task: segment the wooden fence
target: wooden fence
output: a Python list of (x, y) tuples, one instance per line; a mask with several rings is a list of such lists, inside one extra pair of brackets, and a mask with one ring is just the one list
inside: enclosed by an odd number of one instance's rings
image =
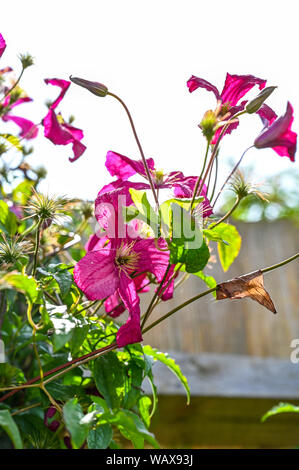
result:
[[(291, 340), (299, 337), (299, 259), (289, 264), (264, 275), (265, 286), (272, 298), (278, 313), (275, 315), (250, 299), (216, 301), (211, 294), (188, 306), (145, 334), (143, 341), (164, 351), (171, 350), (192, 353), (206, 352), (248, 355), (253, 356), (289, 358)], [(238, 223), (237, 227), (242, 237), (241, 252), (233, 265), (226, 274), (219, 267), (213, 266), (205, 272), (214, 276), (218, 282), (274, 264), (299, 252), (299, 228), (286, 221), (272, 223)], [(187, 282), (178, 288), (175, 300), (164, 302), (151, 317), (153, 321), (183, 301), (206, 289), (204, 282), (191, 275)], [(143, 312), (148, 304), (150, 298), (147, 293), (142, 300)], [(216, 245), (213, 253), (217, 254)]]

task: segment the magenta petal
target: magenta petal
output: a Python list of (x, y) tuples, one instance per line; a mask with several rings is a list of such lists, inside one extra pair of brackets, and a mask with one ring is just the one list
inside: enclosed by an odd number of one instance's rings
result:
[(0, 57), (2, 56), (6, 47), (6, 43), (1, 33), (0, 34)]
[(204, 88), (208, 91), (212, 91), (214, 94), (217, 100), (220, 99), (220, 95), (218, 89), (213, 85), (209, 82), (201, 78), (192, 75), (190, 79), (187, 81), (187, 85), (189, 89), (190, 94), (191, 93), (200, 87)]
[(84, 152), (86, 150), (86, 146), (80, 142), (76, 140), (73, 143), (72, 147), (74, 155), (74, 157), (69, 157), (69, 160), (72, 162), (76, 161)]
[(50, 109), (43, 121), (44, 129), (44, 133), (45, 137), (52, 141), (56, 145), (66, 145), (74, 140), (69, 131), (65, 130), (60, 124), (57, 119), (55, 112), (51, 109)]
[(161, 251), (161, 249), (165, 250), (167, 247), (167, 243), (161, 238), (156, 242), (160, 250), (156, 247), (154, 239), (140, 239), (135, 243), (134, 247), (134, 251), (139, 254), (138, 271), (142, 272), (145, 271), (150, 272), (155, 275), (158, 282), (161, 282), (168, 266), (169, 260), (169, 251)]
[[(108, 151), (106, 158), (106, 167), (111, 175), (116, 177), (122, 180), (127, 180), (131, 176), (137, 173), (145, 177), (146, 173), (144, 165), (142, 160), (137, 161), (129, 158), (125, 156), (112, 151)], [(146, 160), (149, 168), (150, 169), (154, 170), (154, 162), (152, 158)]]
[(104, 303), (105, 309), (108, 314), (113, 318), (116, 318), (126, 310), (118, 293), (117, 291), (116, 293), (109, 296), (107, 300)]
[(102, 299), (109, 296), (115, 292), (119, 286), (119, 282), (118, 273), (115, 266), (115, 253), (113, 250), (105, 249), (100, 249), (102, 250), (88, 252), (76, 265), (74, 269), (74, 279), (79, 288), (83, 291), (89, 300)]
[(128, 277), (125, 273), (121, 272), (119, 280), (119, 287), (118, 292), (125, 306), (129, 313), (129, 317), (126, 323), (121, 326), (117, 334), (117, 343), (119, 347), (123, 347), (130, 344), (142, 341), (142, 337), (140, 323), (140, 303), (138, 294), (137, 294), (135, 285), (133, 280)]
[[(180, 181), (173, 184), (174, 188), (174, 193), (176, 197), (183, 198), (191, 198), (197, 181), (197, 177), (193, 176), (188, 177), (183, 177)], [(211, 207), (210, 202), (206, 195), (207, 191), (206, 185), (204, 184), (200, 195), (204, 197), (203, 206), (203, 217), (209, 217), (213, 212)]]
[(291, 161), (295, 161), (295, 155), (297, 143), (297, 134), (291, 130), (291, 128), (293, 121), (293, 109), (290, 103), (288, 101), (285, 115), (275, 120), (270, 127), (265, 130), (255, 139), (254, 144), (256, 148), (271, 148), (275, 151), (281, 156), (288, 156)]
[(18, 125), (21, 129), (19, 136), (28, 140), (32, 139), (37, 137), (38, 133), (38, 127), (31, 121), (24, 118), (8, 114), (7, 114), (2, 117), (3, 121), (11, 121)]
[(71, 83), (72, 82), (61, 79), (54, 78), (52, 79), (46, 79), (44, 80), (46, 84), (49, 84), (60, 87), (61, 89), (61, 91), (57, 99), (51, 104), (50, 108), (54, 110), (56, 108), (63, 98)]
[(260, 109), (256, 112), (260, 117), (265, 127), (269, 127), (275, 121), (277, 117), (277, 115), (267, 104), (263, 104)]
[(266, 80), (255, 77), (251, 75), (231, 75), (227, 73), (225, 84), (223, 90), (221, 94), (221, 99), (223, 103), (228, 103), (232, 106), (237, 105), (238, 101), (250, 90), (257, 84), (261, 91), (266, 85)]

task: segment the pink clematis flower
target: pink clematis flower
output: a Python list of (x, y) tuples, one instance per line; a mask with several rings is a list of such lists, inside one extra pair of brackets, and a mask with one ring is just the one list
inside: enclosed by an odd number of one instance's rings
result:
[[(153, 239), (144, 239), (138, 238), (133, 240), (127, 237), (123, 239), (118, 238), (110, 240), (110, 247), (88, 252), (76, 265), (74, 271), (74, 280), (78, 286), (90, 300), (103, 299), (115, 295), (119, 296), (129, 313), (129, 317), (126, 323), (121, 326), (117, 334), (117, 343), (120, 348), (128, 344), (142, 341), (142, 337), (140, 325), (140, 302), (135, 283), (131, 276), (146, 272), (150, 272), (154, 274), (158, 282), (161, 282), (167, 268), (169, 260), (169, 252), (161, 251), (157, 248)], [(160, 249), (165, 248), (166, 244), (161, 238), (157, 243)], [(115, 297), (111, 302), (118, 302), (118, 297)]]
[(65, 95), (71, 83), (69, 81), (53, 78), (55, 79), (45, 79), (45, 83), (60, 87), (61, 91), (58, 97), (52, 104), (47, 114), (43, 120), (44, 130), (44, 135), (56, 145), (66, 145), (72, 142), (72, 146), (74, 157), (69, 159), (72, 162), (78, 159), (82, 155), (86, 148), (81, 142), (84, 136), (82, 130), (70, 125), (65, 122), (60, 114), (56, 114), (55, 110)]
[(28, 97), (23, 97), (18, 99), (14, 102), (10, 104), (11, 98), (9, 94), (5, 99), (2, 105), (5, 110), (4, 114), (1, 119), (5, 122), (9, 122), (9, 121), (13, 122), (18, 125), (21, 130), (19, 136), (24, 139), (29, 140), (37, 137), (38, 133), (38, 126), (31, 121), (27, 119), (22, 117), (16, 116), (10, 113), (11, 109), (23, 103), (32, 101), (32, 99)]
[(0, 34), (0, 57), (2, 56), (6, 47), (6, 43), (1, 33)]
[[(187, 82), (190, 94), (198, 88), (204, 88), (209, 91), (213, 92), (217, 100), (221, 105), (220, 117), (229, 114), (229, 119), (233, 119), (233, 116), (244, 109), (247, 101), (239, 102), (242, 97), (256, 85), (257, 85), (261, 91), (266, 85), (266, 80), (261, 79), (250, 75), (231, 75), (227, 73), (225, 83), (221, 94), (216, 87), (209, 82), (193, 75), (191, 77)], [(230, 134), (239, 124), (237, 120), (229, 125), (224, 134)], [(222, 130), (218, 128), (212, 141), (212, 144), (215, 144)]]
[[(105, 164), (111, 176), (116, 176), (118, 179), (103, 188), (99, 194), (99, 198), (103, 193), (112, 191), (120, 188), (133, 187), (136, 189), (145, 190), (150, 189), (149, 183), (140, 183), (126, 182), (129, 178), (137, 173), (141, 176), (147, 179), (145, 169), (142, 161), (137, 161), (112, 151), (108, 151)], [(160, 189), (167, 188), (174, 189), (175, 197), (188, 198), (192, 197), (194, 188), (198, 177), (193, 176), (185, 177), (183, 173), (179, 171), (175, 171), (164, 175), (162, 171), (157, 171), (155, 168), (154, 160), (150, 158), (147, 162), (154, 184), (155, 188)], [(203, 204), (203, 216), (207, 217), (212, 214), (212, 209), (206, 196), (207, 190), (206, 186), (204, 184), (201, 194), (205, 198)]]
[(278, 155), (289, 157), (291, 161), (295, 162), (295, 155), (297, 143), (297, 134), (291, 130), (291, 128), (293, 121), (293, 109), (290, 103), (288, 101), (286, 112), (285, 114), (277, 119), (269, 118), (269, 110), (267, 110), (267, 119), (264, 115), (260, 116), (265, 119), (264, 123), (268, 123), (269, 127), (266, 127), (259, 136), (255, 139), (254, 144), (257, 149), (267, 148), (272, 148)]

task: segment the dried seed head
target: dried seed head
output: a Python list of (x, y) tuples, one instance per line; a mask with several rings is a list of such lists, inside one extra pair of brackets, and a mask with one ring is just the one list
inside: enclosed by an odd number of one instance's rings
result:
[(33, 188), (33, 195), (28, 201), (26, 206), (24, 206), (24, 210), (28, 215), (23, 219), (31, 218), (35, 218), (39, 221), (46, 223), (46, 228), (53, 222), (57, 223), (60, 222), (66, 218), (66, 205), (71, 202), (68, 198), (64, 197), (50, 196), (39, 193)]

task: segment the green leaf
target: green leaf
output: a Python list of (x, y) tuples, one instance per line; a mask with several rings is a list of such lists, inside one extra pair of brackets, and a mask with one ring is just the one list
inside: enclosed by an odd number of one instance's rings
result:
[(135, 448), (144, 448), (144, 439), (148, 441), (154, 448), (160, 448), (153, 434), (148, 431), (140, 418), (136, 414), (131, 411), (127, 410), (119, 410), (117, 413), (110, 417), (109, 421), (113, 424), (117, 426), (122, 434), (127, 438), (131, 440)]
[(22, 441), (19, 430), (15, 422), (11, 416), (9, 411), (7, 410), (1, 410), (0, 413), (0, 425), (9, 436), (13, 443), (15, 448), (18, 449), (22, 449), (23, 447)]
[(145, 191), (140, 191), (130, 188), (129, 191), (131, 195), (133, 201), (135, 205), (139, 212), (139, 214), (135, 216), (144, 221), (151, 227), (155, 234), (155, 237), (157, 237), (159, 232), (159, 217), (151, 206), (149, 202)]
[(241, 237), (237, 230), (235, 226), (226, 223), (222, 223), (213, 228), (211, 228), (210, 231), (217, 236), (227, 241), (229, 244), (228, 246), (222, 243), (218, 245), (218, 251), (221, 264), (224, 271), (227, 271), (235, 259), (238, 255), (241, 247)]
[(14, 288), (24, 294), (27, 298), (30, 303), (35, 303), (38, 299), (40, 292), (37, 283), (33, 277), (24, 274), (18, 273), (8, 273), (0, 280), (4, 283), (4, 287)]
[(104, 397), (108, 405), (111, 409), (120, 407), (124, 396), (124, 386), (125, 384), (124, 367), (123, 363), (118, 359), (117, 354), (110, 351), (103, 356), (96, 359), (94, 366), (94, 377), (97, 388)]
[(170, 246), (170, 261), (172, 264), (176, 264), (180, 263), (185, 265), (185, 271), (191, 273), (196, 273), (204, 268), (208, 262), (210, 255), (209, 248), (204, 241), (200, 247), (201, 248), (192, 248), (188, 249), (184, 248), (181, 244), (177, 244), (173, 241)]
[(17, 219), (14, 213), (10, 211), (8, 205), (2, 200), (0, 200), (0, 230), (4, 232), (7, 235), (11, 237), (14, 236), (17, 230)]
[[(11, 386), (18, 385), (25, 382), (25, 379), (24, 374), (22, 370), (6, 362), (4, 363), (0, 363), (0, 388), (10, 387)], [(31, 341), (32, 343), (32, 338)]]
[(106, 423), (99, 426), (94, 429), (90, 430), (88, 434), (87, 439), (88, 448), (91, 449), (106, 449), (109, 445), (111, 441), (113, 433), (112, 428), (110, 424)]
[(85, 339), (88, 333), (90, 327), (87, 323), (86, 325), (77, 325), (73, 330), (73, 332), (70, 341), (70, 346), (72, 355), (76, 354), (79, 350)]
[(208, 239), (212, 241), (221, 242), (227, 245), (229, 245), (229, 243), (227, 241), (223, 240), (221, 236), (211, 229), (204, 229), (203, 231), (204, 237), (205, 235)]
[(77, 449), (81, 447), (85, 440), (87, 436), (89, 431), (90, 423), (84, 422), (84, 416), (81, 405), (79, 404), (77, 399), (74, 398), (68, 401), (67, 401), (63, 408), (63, 415), (66, 426), (69, 432), (70, 432), (72, 445)]
[(9, 143), (19, 151), (22, 151), (22, 146), (20, 142), (20, 139), (16, 136), (9, 134), (0, 134), (0, 138), (1, 137)]
[(299, 413), (299, 406), (292, 405), (292, 404), (280, 402), (277, 406), (275, 406), (271, 409), (265, 414), (263, 416), (261, 419), (262, 422), (264, 422), (270, 417), (278, 414), (285, 413)]
[(66, 265), (62, 263), (57, 264), (51, 264), (45, 268), (37, 268), (38, 272), (45, 276), (50, 276), (54, 278), (57, 282), (59, 286), (62, 297), (66, 296), (69, 292), (71, 288), (72, 284), (73, 278), (72, 274), (66, 269)]
[(32, 194), (32, 189), (34, 186), (34, 181), (24, 180), (12, 191), (12, 198), (14, 202), (21, 205), (25, 205)]
[(146, 396), (142, 396), (139, 400), (138, 402), (138, 406), (141, 417), (143, 420), (147, 428), (149, 428), (150, 424), (150, 419), (151, 417), (150, 412), (150, 408), (152, 403), (150, 398)]
[[(209, 288), (213, 288), (217, 286), (217, 283), (214, 277), (205, 275), (202, 271), (199, 271), (192, 274), (198, 277), (203, 280), (203, 281)], [(212, 292), (212, 293), (216, 299), (216, 292)]]
[(186, 391), (187, 397), (187, 404), (191, 403), (190, 402), (190, 391), (188, 383), (186, 378), (182, 373), (179, 366), (175, 363), (174, 359), (173, 359), (166, 353), (160, 352), (156, 349), (155, 349), (148, 345), (147, 345), (143, 347), (144, 353), (150, 356), (155, 360), (157, 360), (163, 363), (164, 364), (175, 374), (182, 384)]
[(51, 321), (53, 324), (55, 331), (53, 335), (53, 344), (54, 352), (56, 352), (64, 346), (68, 342), (72, 339), (73, 332), (77, 325), (76, 319), (71, 316), (67, 313), (67, 305), (58, 306), (46, 303), (46, 307), (49, 313)]

